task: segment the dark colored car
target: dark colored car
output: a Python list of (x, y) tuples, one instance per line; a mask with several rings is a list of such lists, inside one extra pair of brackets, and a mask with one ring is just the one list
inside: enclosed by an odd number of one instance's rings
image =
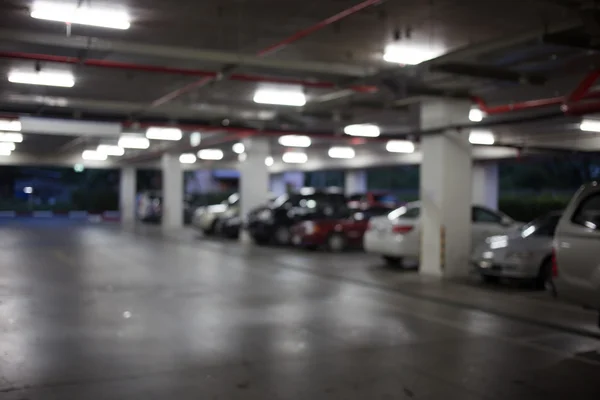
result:
[(295, 246), (313, 249), (324, 247), (331, 251), (338, 252), (350, 247), (358, 247), (362, 246), (363, 236), (368, 227), (368, 222), (371, 217), (388, 214), (393, 208), (381, 207), (373, 207), (365, 210), (353, 211), (346, 217), (338, 219), (320, 219), (310, 220), (298, 223), (291, 228), (292, 242)]
[(352, 209), (366, 209), (374, 207), (385, 208), (395, 208), (400, 205), (397, 197), (391, 193), (382, 191), (380, 192), (375, 192), (359, 193), (349, 196), (348, 201), (348, 207)]
[(287, 194), (278, 197), (272, 204), (252, 210), (248, 215), (247, 229), (250, 235), (256, 243), (263, 244), (271, 242), (277, 244), (289, 244), (291, 240), (290, 228), (296, 223), (309, 220), (333, 218), (338, 218), (347, 214), (347, 199), (342, 193), (332, 190), (317, 190), (310, 188), (304, 188), (299, 193)]

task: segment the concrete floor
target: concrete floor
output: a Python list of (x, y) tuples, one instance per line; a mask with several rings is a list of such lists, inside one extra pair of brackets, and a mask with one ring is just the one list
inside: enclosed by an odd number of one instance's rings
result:
[[(411, 281), (410, 274), (383, 268), (377, 260), (359, 253), (337, 255), (259, 248), (237, 243), (202, 240), (178, 233), (164, 237), (156, 227), (127, 231), (116, 226), (79, 224), (71, 221), (0, 221), (0, 399), (16, 400), (119, 399), (454, 399), (600, 399), (600, 340), (470, 307), (430, 300), (391, 288), (390, 282)], [(493, 301), (502, 302), (502, 291), (491, 294)]]

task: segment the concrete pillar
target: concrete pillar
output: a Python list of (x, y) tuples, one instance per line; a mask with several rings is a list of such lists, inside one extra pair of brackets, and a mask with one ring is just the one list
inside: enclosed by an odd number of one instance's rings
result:
[(164, 154), (161, 161), (162, 173), (162, 194), (163, 198), (162, 205), (162, 227), (167, 230), (176, 229), (183, 227), (183, 174), (178, 155), (170, 154)]
[(344, 191), (347, 196), (355, 194), (363, 193), (367, 192), (367, 174), (365, 170), (349, 170), (345, 172), (345, 182)]
[(472, 182), (472, 200), (473, 204), (481, 205), (496, 210), (498, 209), (498, 195), (499, 191), (498, 168), (497, 162), (487, 162), (483, 163), (473, 163)]
[(245, 160), (240, 163), (240, 189), (241, 215), (246, 216), (248, 212), (258, 206), (267, 203), (269, 196), (269, 169), (265, 164), (265, 158), (268, 157), (270, 152), (268, 138), (255, 137), (244, 141), (247, 156)]
[[(423, 156), (420, 175), (421, 227), (420, 274), (449, 277), (466, 276), (469, 270), (469, 259), (471, 243), (471, 173), (472, 164), (471, 146), (468, 140), (469, 131), (448, 130), (441, 133), (422, 136), (421, 149)], [(421, 108), (421, 129), (433, 129), (468, 122), (470, 103), (466, 101), (437, 100), (424, 103)]]
[(131, 167), (123, 167), (120, 172), (119, 209), (120, 213), (121, 223), (126, 224), (134, 224), (136, 217), (136, 174), (137, 172), (135, 168)]

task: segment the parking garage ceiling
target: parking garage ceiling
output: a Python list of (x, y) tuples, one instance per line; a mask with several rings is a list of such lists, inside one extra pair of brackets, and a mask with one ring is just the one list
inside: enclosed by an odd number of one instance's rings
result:
[[(579, 131), (580, 116), (565, 116), (561, 109), (560, 97), (569, 95), (591, 71), (599, 67), (600, 10), (592, 2), (571, 0), (530, 0), (503, 2), (464, 0), (366, 0), (325, 0), (317, 2), (294, 0), (129, 1), (103, 0), (62, 1), (73, 6), (120, 10), (130, 17), (130, 29), (110, 29), (31, 18), (40, 1), (10, 0), (0, 4), (0, 118), (14, 118), (22, 116), (112, 122), (121, 124), (126, 131), (141, 131), (150, 125), (175, 125), (183, 128), (186, 139), (179, 144), (154, 142), (149, 150), (128, 152), (123, 159), (130, 162), (158, 157), (164, 151), (187, 151), (208, 146), (227, 149), (242, 137), (258, 132), (275, 138), (286, 133), (312, 134), (315, 151), (332, 143), (368, 146), (371, 152), (382, 148), (382, 139), (397, 138), (419, 141), (418, 102), (436, 98), (482, 99), (488, 107), (539, 99), (560, 98), (552, 105), (488, 116), (479, 125), (492, 125), (498, 144), (519, 147), (600, 150), (595, 133)], [(101, 143), (105, 138), (96, 135), (25, 132), (26, 138), (17, 151), (38, 156), (70, 154)], [(67, 71), (76, 78), (73, 88), (15, 84), (6, 78), (12, 71)], [(266, 87), (298, 87), (306, 97), (305, 106), (261, 105), (252, 100), (257, 90)], [(426, 60), (414, 66), (383, 60), (389, 44), (427, 50)], [(362, 141), (342, 135), (344, 126), (359, 123), (378, 124), (382, 137)], [(202, 144), (191, 146), (187, 136), (194, 131), (203, 132)]]

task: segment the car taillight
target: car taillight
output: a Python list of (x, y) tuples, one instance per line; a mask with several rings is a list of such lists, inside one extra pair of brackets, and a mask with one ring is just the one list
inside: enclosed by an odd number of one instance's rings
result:
[(414, 226), (410, 225), (407, 226), (403, 225), (394, 225), (392, 229), (392, 232), (398, 234), (406, 234), (410, 232), (414, 229)]
[(554, 249), (553, 248), (552, 255), (552, 277), (558, 277), (558, 267), (556, 254), (556, 250)]

